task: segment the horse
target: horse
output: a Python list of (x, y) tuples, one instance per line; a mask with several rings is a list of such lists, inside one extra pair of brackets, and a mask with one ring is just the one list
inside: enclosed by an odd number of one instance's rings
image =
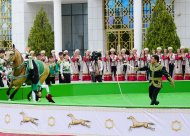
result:
[(149, 125), (154, 125), (154, 123), (148, 122), (138, 122), (133, 116), (129, 116), (131, 117), (128, 117), (129, 120), (130, 118), (133, 123), (133, 125), (129, 127), (130, 132), (132, 128), (136, 128), (143, 127), (149, 129), (153, 131), (156, 129), (154, 128), (153, 128)]
[(71, 113), (66, 116), (70, 117), (72, 121), (69, 123), (68, 128), (72, 127), (71, 126), (71, 125), (75, 125), (82, 124), (80, 125), (85, 126), (89, 128), (90, 128), (90, 125), (86, 124), (90, 122), (89, 120), (77, 119), (75, 118), (73, 114), (71, 114)]
[[(12, 63), (13, 71), (13, 75), (12, 80), (6, 93), (8, 97), (9, 100), (12, 100), (19, 89), (23, 84), (24, 83), (28, 80), (30, 80), (27, 75), (27, 67), (25, 63), (21, 53), (16, 49), (14, 45), (13, 46), (12, 48), (8, 48), (5, 52), (4, 59), (6, 63)], [(43, 72), (40, 72), (40, 82), (41, 84), (45, 81), (49, 74), (49, 66), (44, 63), (44, 62), (36, 60), (35, 62), (39, 64), (40, 68), (38, 66), (38, 69), (43, 69)], [(13, 86), (15, 86), (15, 88), (12, 94), (10, 94), (10, 92)]]

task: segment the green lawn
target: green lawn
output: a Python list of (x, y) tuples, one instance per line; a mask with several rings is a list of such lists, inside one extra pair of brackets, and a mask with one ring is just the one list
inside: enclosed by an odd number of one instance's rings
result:
[[(124, 94), (123, 96), (120, 94), (97, 95), (75, 96), (55, 97), (54, 98), (54, 99), (56, 103), (54, 104), (50, 103), (44, 98), (42, 98), (40, 102), (28, 102), (28, 100), (27, 99), (21, 100), (16, 100), (9, 103), (29, 104), (46, 105), (48, 104), (53, 105), (72, 106), (87, 106), (106, 107), (133, 107), (140, 108), (149, 107), (168, 108), (190, 108), (190, 93), (160, 93), (158, 97), (158, 99), (160, 102), (161, 103), (157, 106), (153, 106), (149, 105), (150, 103), (149, 96), (148, 98), (148, 93), (142, 93), (136, 94)], [(7, 102), (5, 101), (4, 101), (2, 102)]]
[[(113, 83), (96, 83), (64, 84), (51, 85), (50, 88), (51, 94), (54, 96), (55, 104), (50, 103), (45, 99), (46, 93), (43, 89), (43, 97), (40, 102), (28, 102), (27, 97), (28, 92), (32, 89), (30, 86), (20, 88), (13, 101), (9, 102), (7, 101), (6, 92), (7, 88), (0, 88), (0, 103), (8, 103), (15, 104), (13, 103), (26, 104), (49, 105), (72, 106), (89, 106), (112, 107), (135, 107), (142, 108), (147, 107), (170, 108), (190, 108), (190, 81), (175, 81), (176, 87), (174, 88), (171, 87), (168, 82), (163, 82), (163, 87), (158, 95), (158, 99), (161, 103), (157, 106), (150, 106), (150, 100), (148, 96), (148, 86), (149, 86), (148, 82), (125, 82), (118, 84), (117, 82)], [(122, 91), (123, 95), (120, 95)], [(121, 92), (119, 91), (121, 87)]]

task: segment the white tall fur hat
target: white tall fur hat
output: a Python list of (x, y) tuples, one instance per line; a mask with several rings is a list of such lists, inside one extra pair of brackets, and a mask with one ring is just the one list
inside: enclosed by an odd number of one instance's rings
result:
[(35, 53), (32, 49), (30, 52), (30, 54), (34, 54)]
[(63, 53), (68, 53), (68, 50), (64, 50)]
[(121, 53), (126, 53), (126, 49), (124, 48), (122, 48), (121, 51)]
[(55, 50), (51, 50), (51, 53), (55, 53)]
[(115, 50), (116, 49), (112, 48), (111, 47), (110, 52), (115, 52)]
[(75, 51), (76, 54), (76, 52), (80, 52), (79, 48), (78, 50), (77, 48)]
[(45, 54), (45, 50), (43, 50), (39, 53), (44, 54)]
[(173, 50), (173, 47), (168, 47), (168, 50)]
[(144, 48), (144, 51), (149, 51), (149, 48)]
[(157, 47), (157, 50), (162, 50), (162, 48), (161, 47)]
[(137, 49), (135, 48), (133, 48), (132, 51), (136, 50), (137, 52)]

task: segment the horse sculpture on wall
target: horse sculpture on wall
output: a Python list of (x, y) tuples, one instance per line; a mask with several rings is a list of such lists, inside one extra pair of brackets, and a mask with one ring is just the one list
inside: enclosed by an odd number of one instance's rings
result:
[(71, 118), (71, 122), (69, 123), (68, 128), (70, 128), (72, 124), (73, 125), (79, 125), (79, 124), (83, 126), (87, 126), (85, 127), (90, 128), (90, 125), (88, 123), (92, 122), (91, 121), (82, 119), (76, 119), (74, 115), (70, 113), (71, 114), (66, 115)]
[[(21, 54), (15, 47), (14, 44), (12, 48), (10, 48), (6, 49), (4, 57), (5, 62), (8, 63), (12, 63), (13, 71), (14, 71), (13, 74), (12, 80), (9, 87), (7, 91), (7, 95), (9, 100), (12, 100), (19, 89), (23, 84), (24, 83), (28, 80), (29, 80), (27, 74), (27, 67)], [(44, 63), (44, 62), (36, 60), (35, 62), (37, 63), (39, 67), (38, 67), (40, 75), (40, 82), (41, 84), (45, 81), (49, 74), (49, 66)], [(10, 94), (10, 92), (13, 86), (15, 86), (15, 88), (12, 94)]]
[(153, 131), (155, 131), (155, 128), (151, 127), (151, 125), (156, 125), (154, 123), (150, 122), (140, 122), (135, 119), (135, 117), (131, 116), (127, 118), (130, 119), (132, 121), (133, 125), (129, 127), (129, 131), (131, 131), (133, 127), (134, 128), (138, 128), (143, 127), (147, 129), (149, 129)]
[(36, 121), (40, 120), (39, 119), (27, 116), (24, 112), (20, 112), (20, 115), (22, 115), (22, 119), (23, 118), (21, 122), (20, 123), (21, 126), (24, 122), (25, 123), (30, 122), (35, 125), (38, 126), (38, 123)]

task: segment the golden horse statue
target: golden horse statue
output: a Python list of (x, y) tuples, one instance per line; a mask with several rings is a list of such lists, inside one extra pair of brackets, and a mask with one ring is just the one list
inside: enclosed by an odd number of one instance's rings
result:
[(37, 121), (39, 119), (27, 116), (24, 112), (20, 112), (20, 113), (23, 117), (23, 119), (20, 123), (21, 126), (24, 122), (25, 123), (30, 122), (35, 125), (38, 126), (38, 123), (34, 121)]
[(129, 131), (133, 130), (132, 129), (132, 128), (136, 128), (143, 127), (149, 129), (153, 131), (156, 129), (154, 128), (152, 128), (151, 125), (156, 125), (154, 123), (148, 122), (139, 122), (132, 116), (128, 117), (128, 119), (130, 119), (132, 121), (133, 125), (129, 127)]
[(71, 125), (75, 125), (82, 124), (80, 125), (85, 126), (89, 128), (90, 128), (90, 125), (86, 124), (90, 122), (89, 120), (80, 119), (76, 119), (73, 114), (67, 114), (69, 115), (66, 115), (70, 117), (72, 121), (69, 123), (68, 128), (72, 127), (71, 126)]
[[(23, 84), (24, 83), (25, 83), (27, 79), (29, 80), (31, 80), (27, 78), (27, 66), (26, 66), (23, 58), (20, 52), (16, 49), (14, 45), (13, 46), (12, 48), (8, 48), (5, 52), (4, 59), (6, 63), (12, 63), (13, 69), (13, 78), (7, 91), (7, 95), (9, 100), (12, 100), (19, 89)], [(44, 71), (43, 72), (40, 76), (40, 82), (42, 85), (44, 81), (45, 81), (49, 74), (49, 66), (44, 63), (45, 62), (38, 61), (43, 67)], [(10, 92), (13, 86), (15, 86), (14, 92), (10, 95)]]

